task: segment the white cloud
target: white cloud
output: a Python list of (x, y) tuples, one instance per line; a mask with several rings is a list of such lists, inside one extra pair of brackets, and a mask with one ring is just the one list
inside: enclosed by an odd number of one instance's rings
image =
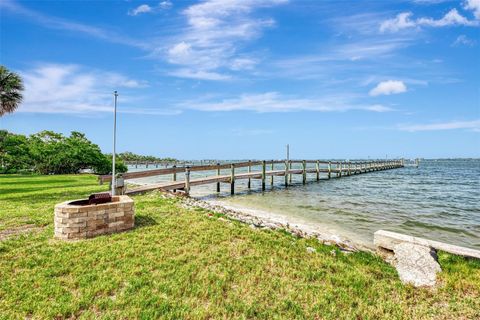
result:
[(396, 32), (405, 29), (423, 26), (438, 27), (451, 26), (455, 25), (468, 26), (478, 26), (479, 22), (475, 20), (470, 20), (463, 16), (454, 8), (447, 13), (440, 19), (435, 19), (428, 17), (424, 17), (414, 20), (410, 18), (414, 15), (410, 12), (403, 12), (398, 14), (395, 18), (384, 21), (380, 24), (380, 32)]
[(422, 18), (418, 19), (416, 23), (419, 25), (423, 25), (435, 27), (441, 27), (454, 25), (473, 26), (478, 25), (478, 22), (469, 20), (460, 14), (458, 12), (456, 9), (452, 9), (440, 19), (436, 20), (432, 18)]
[(19, 109), (19, 112), (52, 113), (64, 113), (83, 114), (103, 112), (107, 112), (112, 110), (112, 91), (118, 88), (128, 89), (144, 87), (146, 84), (117, 73), (94, 70), (89, 70), (77, 65), (46, 64), (25, 72), (20, 72), (25, 84), (24, 100)]
[(141, 4), (143, 5), (140, 5), (134, 9), (128, 12), (130, 13), (127, 14), (134, 16), (145, 13), (152, 12), (152, 7), (146, 4)]
[(394, 80), (386, 80), (388, 81), (383, 81), (379, 83), (376, 87), (372, 89), (369, 93), (371, 96), (386, 95), (402, 93), (407, 91), (407, 87), (406, 86), (402, 81)]
[(187, 63), (191, 57), (191, 45), (183, 41), (179, 43), (178, 43), (170, 48), (168, 51), (169, 61), (172, 63), (179, 63), (177, 64)]
[(477, 132), (480, 131), (480, 118), (479, 120), (467, 121), (455, 121), (440, 123), (426, 124), (404, 125), (400, 125), (398, 128), (403, 131), (415, 132), (420, 131), (434, 131), (445, 130), (466, 129), (470, 129)]
[(159, 5), (153, 7), (147, 4), (143, 4), (129, 11), (128, 14), (132, 16), (136, 16), (140, 14), (149, 13), (154, 13), (163, 10), (168, 9), (172, 7), (172, 3), (169, 1), (163, 1), (159, 3), (157, 4)]
[(480, 20), (480, 0), (468, 0), (464, 2), (464, 7), (466, 10), (470, 10), (474, 12), (473, 13), (476, 19)]
[(325, 98), (299, 98), (288, 96), (284, 96), (276, 92), (267, 92), (258, 94), (244, 94), (239, 97), (224, 99), (220, 101), (187, 101), (177, 106), (182, 109), (190, 109), (202, 111), (213, 112), (240, 111), (249, 111), (265, 113), (270, 112), (284, 112), (307, 111), (330, 112), (343, 112), (351, 110), (359, 110), (377, 112), (383, 112), (392, 111), (392, 109), (381, 105), (371, 105), (355, 104), (343, 96), (337, 96)]
[(167, 9), (172, 7), (173, 6), (172, 2), (167, 0), (168, 1), (162, 1), (159, 3), (159, 7), (163, 9)]
[[(195, 74), (197, 79), (201, 79), (201, 75), (206, 75), (205, 80), (219, 80), (232, 77), (224, 73), (222, 77), (211, 77), (212, 73), (218, 74), (233, 71), (252, 69), (257, 60), (239, 52), (243, 43), (250, 41), (260, 36), (263, 29), (274, 25), (274, 21), (269, 18), (264, 19), (252, 17), (252, 12), (258, 8), (273, 6), (286, 2), (286, 0), (208, 0), (190, 6), (183, 11), (188, 26), (176, 37), (166, 49), (167, 61), (171, 63), (182, 67), (183, 72), (171, 72), (179, 76), (183, 74), (191, 75)], [(185, 70), (189, 70), (187, 74)]]
[(388, 31), (395, 32), (404, 29), (414, 27), (416, 26), (416, 23), (409, 18), (413, 15), (411, 12), (402, 12), (404, 13), (399, 13), (395, 18), (391, 19), (389, 19), (381, 23), (380, 27), (380, 31), (383, 32)]
[(465, 35), (459, 35), (456, 39), (452, 44), (452, 46), (463, 46), (461, 45), (468, 46), (473, 46), (476, 42), (476, 41), (469, 38)]

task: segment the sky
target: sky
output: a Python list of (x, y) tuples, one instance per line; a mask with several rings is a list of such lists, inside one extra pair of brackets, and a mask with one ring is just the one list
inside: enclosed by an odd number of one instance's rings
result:
[(291, 158), (304, 159), (415, 158), (480, 157), (480, 0), (450, 1), (435, 0), (373, 1), (219, 0), (189, 1), (31, 1), (1, 0), (0, 5), (0, 63), (21, 76), (25, 84), (24, 99), (17, 112), (0, 118), (0, 128), (25, 135), (49, 129), (67, 135), (72, 131), (82, 131), (105, 152), (112, 152), (113, 92), (118, 90), (117, 150), (182, 159), (280, 159), (285, 157), (285, 144), (290, 144)]

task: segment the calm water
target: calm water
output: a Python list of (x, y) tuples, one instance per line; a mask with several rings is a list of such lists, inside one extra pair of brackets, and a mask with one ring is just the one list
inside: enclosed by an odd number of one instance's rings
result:
[[(295, 185), (286, 189), (282, 187), (283, 177), (275, 177), (273, 190), (268, 179), (266, 192), (259, 192), (259, 181), (253, 181), (251, 192), (246, 187), (246, 182), (236, 181), (236, 195), (232, 197), (228, 195), (229, 185), (222, 185), (223, 194), (215, 195), (215, 185), (193, 187), (192, 196), (214, 198), (226, 204), (271, 212), (288, 217), (293, 223), (298, 222), (311, 224), (322, 230), (340, 235), (367, 246), (372, 246), (374, 232), (380, 229), (400, 232), (473, 248), (480, 249), (480, 159), (475, 160), (424, 160), (418, 168), (410, 167), (315, 182), (315, 174), (309, 175), (309, 182), (305, 186), (300, 183), (301, 176), (297, 176), (294, 180)], [(159, 182), (159, 177), (139, 180), (143, 182)], [(205, 176), (214, 173), (202, 173), (192, 177)]]

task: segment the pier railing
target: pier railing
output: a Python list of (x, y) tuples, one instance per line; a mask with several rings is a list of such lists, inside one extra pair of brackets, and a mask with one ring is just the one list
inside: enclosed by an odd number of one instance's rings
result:
[[(231, 163), (219, 163), (212, 165), (206, 165), (186, 166), (180, 167), (174, 166), (167, 168), (125, 173), (120, 178), (126, 180), (136, 179), (157, 176), (171, 175), (171, 180), (160, 183), (146, 185), (127, 190), (122, 186), (120, 191), (129, 194), (141, 193), (157, 189), (166, 191), (177, 190), (182, 190), (188, 194), (192, 186), (216, 183), (217, 186), (216, 191), (220, 193), (220, 183), (229, 183), (231, 194), (235, 193), (235, 180), (248, 180), (247, 186), (251, 189), (251, 180), (256, 179), (261, 180), (261, 189), (265, 190), (267, 181), (267, 177), (271, 177), (270, 182), (273, 187), (274, 176), (283, 176), (285, 186), (292, 184), (292, 175), (301, 175), (303, 184), (307, 183), (307, 174), (314, 174), (319, 182), (321, 173), (325, 173), (327, 178), (347, 176), (375, 171), (385, 170), (403, 167), (403, 160), (351, 161), (298, 160), (278, 160), (260, 161), (256, 160)], [(213, 171), (215, 174), (195, 179), (191, 179), (191, 172), (197, 172), (200, 171)], [(98, 177), (100, 183), (112, 181), (111, 175), (102, 175)], [(184, 179), (177, 182), (177, 174), (184, 173)], [(240, 168), (247, 168), (247, 172), (235, 172)], [(253, 171), (252, 167), (260, 167), (259, 171)], [(222, 174), (221, 170), (229, 170), (228, 174)], [(283, 164), (281, 169), (278, 168), (278, 164)], [(300, 165), (300, 168), (295, 168), (294, 165)]]

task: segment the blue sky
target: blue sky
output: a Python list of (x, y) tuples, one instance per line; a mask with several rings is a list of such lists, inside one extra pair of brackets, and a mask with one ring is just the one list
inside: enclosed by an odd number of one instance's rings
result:
[(0, 128), (18, 133), (29, 134), (47, 129), (67, 133), (73, 130), (82, 131), (106, 152), (111, 152), (113, 90), (119, 90), (118, 150), (188, 159), (283, 158), (286, 143), (290, 143), (292, 158), (443, 157), (480, 157), (480, 0), (454, 1), (428, 0), (406, 1), (304, 1), (285, 0), (127, 1), (24, 1), (2, 0), (0, 4), (1, 16), (0, 63), (19, 73), (25, 80), (25, 100), (16, 113), (0, 118)]

